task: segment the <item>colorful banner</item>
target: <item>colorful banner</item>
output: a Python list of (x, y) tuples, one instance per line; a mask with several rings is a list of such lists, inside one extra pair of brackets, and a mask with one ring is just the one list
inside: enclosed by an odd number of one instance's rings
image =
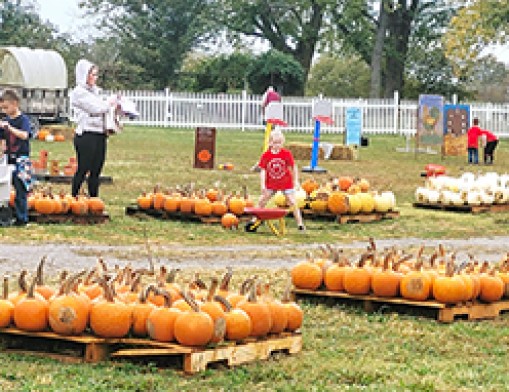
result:
[(441, 146), (443, 142), (444, 130), (444, 123), (443, 119), (444, 107), (444, 100), (442, 96), (436, 95), (420, 95), (419, 98), (418, 119), (416, 139), (417, 145), (426, 146)]
[(451, 156), (463, 156), (467, 155), (467, 133), (470, 122), (470, 105), (460, 105), (446, 104), (444, 107), (444, 147), (443, 149), (444, 155)]
[(362, 121), (362, 112), (361, 108), (355, 107), (350, 107), (346, 109), (346, 130), (345, 145), (361, 145)]

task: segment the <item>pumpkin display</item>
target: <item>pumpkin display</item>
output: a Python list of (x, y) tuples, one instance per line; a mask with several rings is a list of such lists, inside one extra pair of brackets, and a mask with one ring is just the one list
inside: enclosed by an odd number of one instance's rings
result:
[[(191, 308), (191, 311), (184, 312), (177, 317), (174, 326), (174, 335), (178, 343), (188, 346), (205, 346), (211, 341), (214, 335), (218, 335), (218, 333), (214, 331), (214, 323), (209, 314), (200, 310), (199, 305), (187, 293), (183, 293), (184, 300), (188, 303)], [(221, 326), (225, 329), (225, 323)]]
[(295, 287), (302, 289), (316, 290), (317, 288), (321, 286), (323, 278), (323, 273), (322, 268), (311, 260), (307, 260), (297, 264), (292, 268), (291, 273), (292, 282)]
[(34, 278), (28, 289), (27, 294), (14, 305), (13, 318), (16, 327), (24, 331), (37, 332), (45, 330), (48, 325), (48, 302), (40, 295), (35, 292), (35, 286), (37, 281), (37, 277)]

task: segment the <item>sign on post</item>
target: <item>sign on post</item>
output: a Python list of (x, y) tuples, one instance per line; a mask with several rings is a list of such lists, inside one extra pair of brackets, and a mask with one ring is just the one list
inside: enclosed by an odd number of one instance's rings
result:
[(346, 124), (345, 141), (345, 145), (361, 145), (362, 121), (362, 112), (361, 108), (357, 107), (350, 107), (346, 109)]
[(215, 128), (205, 127), (196, 127), (195, 138), (194, 168), (207, 169), (213, 169), (214, 167), (215, 150), (216, 130)]
[(444, 109), (444, 155), (461, 156), (467, 154), (467, 132), (469, 128), (470, 120), (470, 105), (461, 105), (445, 104)]

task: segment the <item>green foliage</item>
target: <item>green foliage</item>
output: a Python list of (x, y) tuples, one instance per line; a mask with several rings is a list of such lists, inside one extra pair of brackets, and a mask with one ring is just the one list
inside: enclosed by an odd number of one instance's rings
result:
[(304, 78), (305, 74), (301, 65), (291, 56), (276, 50), (272, 49), (260, 55), (252, 62), (248, 72), (248, 77), (250, 88), (253, 92), (259, 94), (264, 92), (269, 85), (274, 86), (280, 92), (287, 95), (293, 95), (297, 94), (303, 90)]
[(370, 70), (368, 65), (358, 57), (342, 57), (322, 56), (312, 68), (309, 79), (306, 86), (306, 95), (311, 96), (315, 96), (322, 94), (328, 97), (334, 97), (353, 98), (360, 97), (365, 98), (369, 96), (369, 90)]

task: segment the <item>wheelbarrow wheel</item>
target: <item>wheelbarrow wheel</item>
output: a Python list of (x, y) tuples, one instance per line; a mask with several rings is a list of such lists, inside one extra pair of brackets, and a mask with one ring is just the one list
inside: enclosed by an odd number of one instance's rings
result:
[(259, 226), (260, 225), (256, 222), (248, 222), (245, 226), (245, 231), (251, 233), (256, 232), (256, 231)]

